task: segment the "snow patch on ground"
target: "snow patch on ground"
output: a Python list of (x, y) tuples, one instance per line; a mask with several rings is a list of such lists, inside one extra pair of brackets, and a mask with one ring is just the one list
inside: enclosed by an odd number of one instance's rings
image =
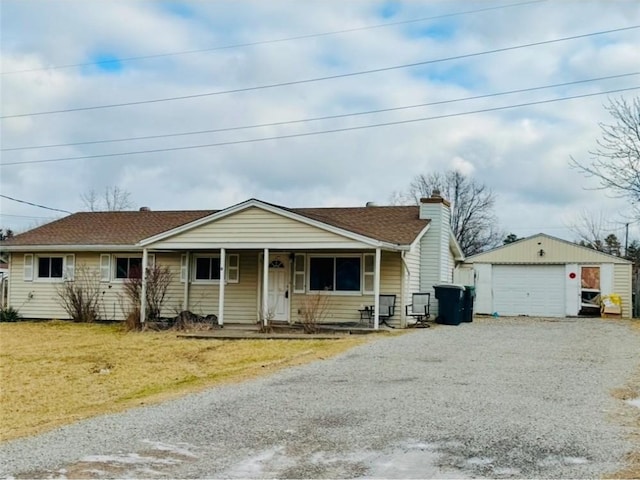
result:
[(183, 443), (176, 445), (168, 444), (163, 442), (147, 440), (143, 440), (143, 443), (148, 444), (152, 449), (165, 452), (169, 452), (176, 455), (193, 458), (197, 458), (197, 455), (193, 454), (188, 448), (193, 446)]
[(255, 454), (249, 456), (232, 466), (231, 468), (224, 472), (223, 477), (228, 478), (257, 478), (262, 477), (270, 472), (275, 472), (280, 468), (285, 467), (293, 462), (286, 455), (284, 446), (278, 446), (273, 448), (261, 451)]
[(128, 454), (105, 455), (92, 455), (86, 456), (80, 459), (80, 462), (90, 463), (111, 464), (125, 464), (129, 465), (142, 464), (153, 464), (174, 465), (181, 462), (177, 460), (168, 458), (159, 458), (151, 456), (142, 456), (136, 453), (126, 453)]
[(479, 457), (472, 457), (468, 459), (467, 458), (466, 463), (473, 466), (485, 466), (490, 465), (495, 461), (491, 458)]
[(632, 406), (634, 406), (638, 408), (640, 408), (640, 397), (638, 397), (638, 398), (626, 400), (626, 404), (627, 403)]

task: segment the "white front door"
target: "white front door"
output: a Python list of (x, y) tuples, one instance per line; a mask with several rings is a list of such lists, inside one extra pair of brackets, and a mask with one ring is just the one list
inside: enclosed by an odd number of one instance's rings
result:
[(268, 315), (270, 320), (281, 321), (289, 321), (289, 296), (289, 258), (288, 254), (271, 254), (270, 259), (268, 277)]

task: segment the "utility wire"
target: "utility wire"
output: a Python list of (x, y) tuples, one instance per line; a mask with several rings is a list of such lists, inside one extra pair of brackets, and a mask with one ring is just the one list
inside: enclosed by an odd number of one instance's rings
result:
[(44, 209), (65, 213), (71, 214), (72, 212), (65, 210), (54, 208), (49, 207), (34, 203), (27, 201), (14, 198), (6, 195), (0, 194), (0, 197), (13, 201), (20, 203), (29, 205)]
[(412, 119), (333, 129), (302, 133), (224, 142), (157, 149), (116, 153), (57, 158), (16, 162), (0, 163), (0, 167), (19, 165), (57, 162), (122, 156), (185, 150), (262, 142), (266, 141), (292, 138), (313, 136), (332, 133), (350, 131), (420, 122), (439, 119), (456, 117), (480, 113), (492, 112), (535, 105), (545, 104), (568, 100), (623, 92), (640, 89), (640, 85), (632, 87), (612, 90), (601, 92), (559, 98), (498, 107), (488, 108), (464, 112)]
[(512, 46), (431, 60), (424, 61), (366, 70), (300, 80), (261, 85), (227, 90), (182, 96), (170, 97), (149, 100), (90, 106), (48, 111), (15, 114), (0, 116), (0, 119), (56, 114), (137, 105), (189, 99), (258, 90), (317, 82), (334, 79), (358, 76), (437, 63), (498, 53), (502, 52), (584, 38), (631, 30), (640, 28), (640, 24), (632, 26), (554, 39)]
[(54, 219), (57, 217), (50, 217), (34, 216), (22, 215), (10, 214), (0, 213), (0, 217), (25, 218), (42, 220), (47, 219)]
[(0, 148), (0, 151), (12, 151), (61, 147), (111, 143), (185, 136), (243, 130), (257, 128), (278, 126), (316, 121), (342, 118), (387, 112), (418, 108), (459, 102), (534, 91), (591, 82), (640, 75), (640, 71), (622, 74), (554, 84), (480, 95), (411, 105), (333, 115), (292, 120), (222, 128), (185, 132), (152, 135), (111, 139), (66, 143), (44, 145)]
[(450, 13), (401, 21), (389, 22), (360, 27), (287, 37), (283, 38), (258, 41), (213, 47), (202, 49), (182, 51), (131, 57), (104, 60), (100, 61), (60, 65), (4, 72), (0, 72), (0, 75), (5, 75), (66, 68), (80, 67), (94, 65), (100, 65), (148, 59), (201, 53), (220, 50), (239, 48), (268, 44), (279, 43), (297, 40), (335, 35), (354, 32), (422, 22), (439, 19), (489, 11), (509, 8), (545, 2), (546, 0), (535, 0), (523, 2)]

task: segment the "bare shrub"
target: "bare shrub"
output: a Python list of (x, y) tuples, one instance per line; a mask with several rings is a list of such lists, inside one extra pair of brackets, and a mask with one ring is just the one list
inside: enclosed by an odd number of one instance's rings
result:
[(142, 324), (140, 320), (140, 311), (139, 307), (137, 308), (132, 308), (130, 312), (127, 315), (125, 319), (124, 328), (125, 331), (140, 331), (142, 328)]
[(307, 333), (315, 333), (318, 331), (317, 324), (326, 318), (329, 302), (329, 296), (318, 293), (313, 295), (307, 295), (300, 310), (300, 315), (302, 320), (303, 330)]
[(273, 308), (269, 308), (265, 313), (263, 309), (261, 309), (260, 314), (260, 318), (258, 322), (258, 329), (259, 333), (269, 333), (273, 332), (272, 322), (275, 315)]
[(58, 285), (56, 289), (60, 304), (74, 322), (83, 323), (93, 322), (100, 319), (99, 310), (101, 295), (100, 275), (98, 269), (91, 269), (84, 265), (79, 265), (75, 270), (75, 279), (66, 281)]
[[(167, 299), (167, 291), (173, 279), (173, 275), (167, 266), (156, 266), (147, 268), (146, 291), (146, 313), (144, 322), (149, 321), (158, 320)], [(140, 310), (142, 295), (142, 276), (133, 274), (129, 278), (125, 279), (123, 286), (123, 292), (120, 297), (120, 302), (126, 321), (127, 327), (132, 327), (129, 329), (140, 329), (143, 321)]]
[(209, 330), (217, 327), (218, 316), (214, 314), (210, 314), (205, 316), (198, 315), (188, 310), (185, 310), (178, 313), (173, 322), (172, 328), (179, 331), (205, 330)]

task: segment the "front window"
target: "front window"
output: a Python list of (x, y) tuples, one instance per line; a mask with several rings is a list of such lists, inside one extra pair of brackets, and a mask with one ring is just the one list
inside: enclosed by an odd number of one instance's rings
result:
[(311, 257), (309, 260), (309, 287), (311, 291), (359, 292), (361, 289), (361, 257)]
[(38, 257), (38, 278), (63, 278), (63, 257)]
[(142, 257), (116, 257), (116, 279), (122, 279), (141, 278), (142, 264)]
[(195, 280), (220, 280), (220, 257), (196, 257), (195, 262)]

